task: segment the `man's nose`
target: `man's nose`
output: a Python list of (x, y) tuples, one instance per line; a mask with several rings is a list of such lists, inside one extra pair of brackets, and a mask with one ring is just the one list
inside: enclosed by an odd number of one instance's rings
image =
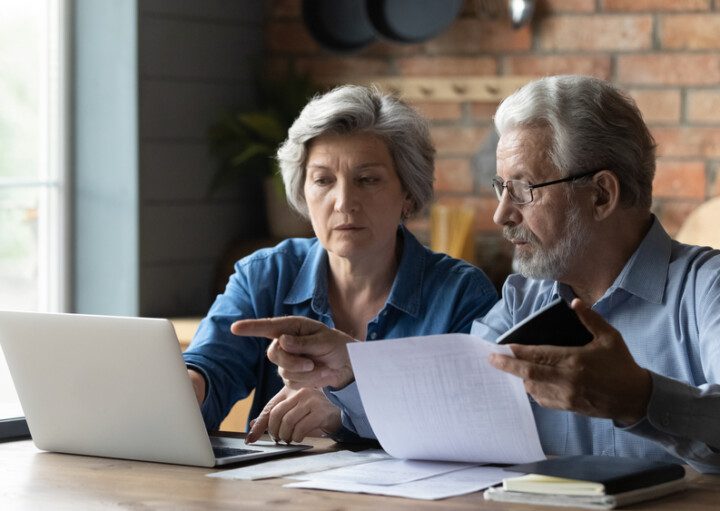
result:
[(503, 190), (503, 192), (493, 216), (493, 220), (497, 225), (504, 226), (510, 224), (515, 225), (519, 223), (520, 212), (516, 205), (513, 203), (507, 190)]

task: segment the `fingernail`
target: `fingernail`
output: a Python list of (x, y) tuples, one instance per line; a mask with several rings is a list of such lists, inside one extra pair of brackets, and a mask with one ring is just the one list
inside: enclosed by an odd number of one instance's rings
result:
[(313, 370), (314, 366), (314, 364), (313, 362), (309, 360), (305, 360), (302, 365), (302, 371), (308, 372)]

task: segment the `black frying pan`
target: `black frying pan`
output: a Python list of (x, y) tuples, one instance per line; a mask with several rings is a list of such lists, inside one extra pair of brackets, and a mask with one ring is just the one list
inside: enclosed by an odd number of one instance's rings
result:
[(347, 52), (359, 50), (375, 40), (375, 32), (368, 16), (365, 0), (303, 0), (302, 7), (302, 13), (304, 21), (310, 33), (322, 46), (335, 51)]
[(462, 8), (463, 0), (366, 0), (368, 15), (376, 31), (383, 36), (393, 41), (405, 43), (417, 43), (422, 42), (435, 36), (450, 26)]

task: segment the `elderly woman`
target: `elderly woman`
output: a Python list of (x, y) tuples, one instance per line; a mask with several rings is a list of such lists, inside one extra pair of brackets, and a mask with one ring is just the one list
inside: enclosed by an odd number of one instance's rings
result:
[(426, 249), (403, 225), (403, 221), (422, 210), (432, 198), (434, 154), (426, 121), (413, 109), (396, 98), (367, 87), (343, 86), (310, 100), (290, 129), (288, 137), (277, 152), (289, 204), (312, 221), (315, 239), (289, 239), (272, 248), (260, 250), (238, 262), (223, 294), (217, 297), (184, 356), (208, 429), (215, 429), (236, 402), (256, 389), (250, 417), (266, 410), (261, 424), (250, 433), (253, 440), (268, 426), (275, 438), (299, 440), (308, 435), (341, 433), (341, 413), (318, 389), (294, 391), (284, 387), (276, 366), (264, 356), (271, 341), (262, 337), (235, 338), (229, 327), (237, 320), (291, 315), (307, 317), (359, 340), (385, 339), (450, 332), (469, 332), (472, 320), (484, 314), (498, 299), (494, 288), (482, 271), (464, 262)]

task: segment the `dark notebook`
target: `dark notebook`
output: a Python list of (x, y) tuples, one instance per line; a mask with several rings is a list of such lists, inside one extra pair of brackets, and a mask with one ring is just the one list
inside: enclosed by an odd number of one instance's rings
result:
[(685, 474), (683, 466), (679, 464), (646, 460), (638, 458), (605, 456), (577, 455), (579, 456), (565, 456), (524, 464), (504, 468), (508, 471), (543, 475), (569, 479), (595, 482), (604, 485), (604, 494), (609, 495), (622, 493), (665, 483), (683, 478)]
[(592, 340), (593, 336), (583, 324), (575, 312), (567, 305), (563, 299), (558, 298), (513, 327), (497, 340), (498, 344), (553, 345), (562, 346), (583, 346)]

